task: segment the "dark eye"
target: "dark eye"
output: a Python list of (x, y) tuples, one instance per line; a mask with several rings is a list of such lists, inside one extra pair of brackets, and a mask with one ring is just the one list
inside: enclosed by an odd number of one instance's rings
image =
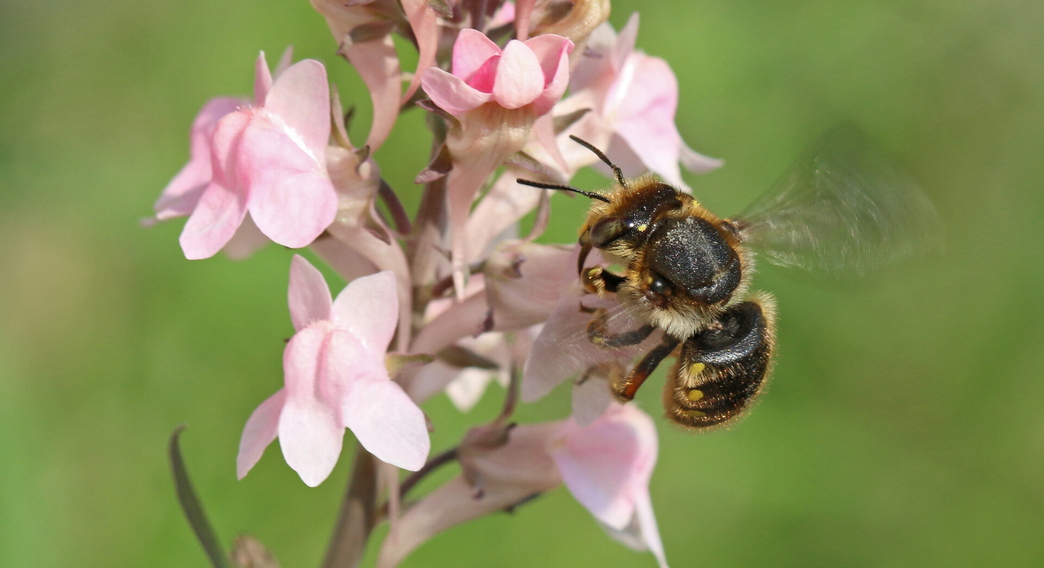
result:
[(649, 277), (649, 290), (663, 296), (670, 296), (673, 291), (673, 287), (670, 282), (662, 276), (655, 273), (652, 273)]
[(601, 248), (624, 235), (631, 229), (633, 224), (625, 218), (619, 217), (607, 217), (595, 223), (590, 230), (590, 240), (594, 247)]

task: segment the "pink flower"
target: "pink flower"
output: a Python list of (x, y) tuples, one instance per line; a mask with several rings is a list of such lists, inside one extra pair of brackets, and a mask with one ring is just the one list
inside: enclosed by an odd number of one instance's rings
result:
[(258, 406), (245, 425), (237, 459), (237, 473), (240, 480), (258, 462), (264, 450), (278, 435), (285, 460), (310, 487), (323, 482), (336, 465), (342, 446), (344, 428), (349, 428), (368, 451), (385, 462), (412, 471), (423, 466), (430, 448), (424, 414), (389, 376), (383, 359), (396, 327), (398, 315), (395, 276), (387, 271), (353, 280), (333, 302), (323, 276), (302, 257), (295, 255), (291, 266), (289, 294), (290, 316), (297, 331), (284, 350), (285, 387)]
[[(686, 145), (674, 123), (678, 104), (678, 87), (676, 77), (665, 60), (633, 50), (638, 28), (638, 14), (633, 14), (618, 36), (607, 23), (592, 32), (587, 49), (596, 56), (582, 58), (571, 79), (571, 95), (555, 108), (556, 116), (569, 114), (584, 108), (593, 109), (564, 132), (561, 136), (577, 135), (605, 151), (623, 170), (626, 176), (632, 177), (650, 170), (675, 187), (688, 189), (681, 177), (679, 162), (689, 170), (698, 173), (713, 170), (724, 164), (722, 160), (707, 157), (695, 152)], [(599, 161), (589, 151), (566, 140), (559, 145), (567, 161), (573, 170)], [(552, 165), (552, 155), (543, 160)]]
[(256, 61), (255, 100), (253, 105), (235, 104), (235, 99), (215, 99), (205, 106), (193, 125), (191, 161), (164, 191), (156, 205), (158, 219), (190, 214), (179, 241), (187, 258), (200, 259), (212, 256), (230, 241), (248, 213), (262, 233), (277, 243), (296, 249), (308, 245), (333, 221), (337, 206), (337, 197), (326, 170), (326, 147), (330, 133), (330, 103), (325, 68), (315, 60), (304, 60), (286, 69), (273, 84), (263, 52)]
[(395, 566), (417, 547), (433, 536), (458, 524), (511, 507), (552, 489), (563, 482), (579, 503), (589, 510), (612, 537), (635, 549), (652, 551), (662, 568), (667, 566), (647, 487), (657, 458), (657, 437), (652, 419), (632, 405), (615, 405), (589, 426), (582, 427), (571, 421), (519, 426), (509, 431), (506, 444), (488, 448), (490, 435), (480, 427), (467, 435), (459, 450), (463, 473), (429, 494), (408, 510), (393, 528), (382, 547), (377, 565), (382, 568)]
[[(476, 29), (464, 29), (459, 33), (453, 52), (452, 74), (437, 68), (428, 69), (422, 80), (424, 90), (438, 107), (457, 119), (447, 135), (446, 147), (452, 159), (452, 169), (447, 180), (452, 259), (455, 287), (459, 298), (463, 292), (465, 267), (469, 256), (465, 225), (475, 195), (491, 173), (511, 155), (524, 147), (538, 118), (548, 113), (564, 92), (569, 80), (568, 57), (574, 44), (562, 36), (544, 35), (523, 42), (510, 40), (503, 50)], [(540, 137), (555, 143), (552, 135)]]
[(536, 117), (548, 112), (564, 93), (569, 81), (568, 56), (574, 46), (568, 39), (553, 35), (544, 35), (523, 42), (511, 40), (503, 50), (478, 30), (465, 29), (460, 32), (453, 51), (452, 74), (437, 68), (429, 69), (422, 81), (425, 91), (440, 108), (459, 118), (465, 113), (491, 101), (506, 109), (518, 109), (531, 104)]
[(658, 441), (655, 426), (651, 418), (632, 403), (624, 406), (613, 404), (605, 414), (588, 426), (582, 427), (572, 420), (565, 422), (558, 434), (559, 438), (552, 447), (551, 454), (567, 488), (580, 503), (591, 512), (613, 538), (635, 549), (652, 551), (662, 568), (667, 565), (648, 489), (649, 483), (657, 458)]

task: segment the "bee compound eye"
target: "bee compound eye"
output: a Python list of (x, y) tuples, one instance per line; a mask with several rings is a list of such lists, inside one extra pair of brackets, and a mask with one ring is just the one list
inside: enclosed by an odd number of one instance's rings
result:
[(592, 226), (589, 232), (589, 238), (594, 247), (601, 248), (625, 234), (632, 228), (630, 222), (624, 218), (615, 216), (605, 218), (598, 221)]
[(649, 272), (644, 279), (645, 287), (645, 294), (648, 299), (656, 305), (661, 308), (665, 306), (668, 298), (673, 294), (674, 288), (671, 282), (664, 277), (654, 272)]

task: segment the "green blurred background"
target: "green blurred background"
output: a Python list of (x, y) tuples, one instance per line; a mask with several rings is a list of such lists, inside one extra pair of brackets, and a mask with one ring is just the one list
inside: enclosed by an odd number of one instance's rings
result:
[[(902, 266), (859, 282), (826, 286), (765, 266), (756, 285), (776, 293), (780, 307), (779, 358), (771, 388), (751, 417), (733, 430), (695, 436), (660, 422), (661, 451), (651, 490), (668, 556), (673, 566), (1038, 566), (1044, 564), (1044, 260), (1041, 225), (1044, 182), (1044, 3), (1028, 1), (741, 2), (710, 0), (647, 3), (615, 0), (612, 21), (619, 27), (633, 10), (643, 9), (638, 46), (669, 61), (680, 79), (679, 129), (695, 149), (729, 161), (721, 171), (689, 180), (704, 203), (724, 215), (736, 212), (768, 186), (809, 141), (841, 121), (858, 123), (922, 183), (939, 208), (947, 231), (946, 257)], [(175, 424), (188, 422), (182, 445), (195, 483), (223, 541), (244, 530), (258, 536), (285, 566), (318, 566), (336, 514), (350, 455), (317, 490), (305, 487), (272, 447), (245, 481), (236, 482), (233, 462), (242, 426), (252, 409), (280, 386), (282, 341), (292, 333), (284, 299), (291, 251), (271, 246), (247, 261), (185, 261), (177, 244), (181, 220), (145, 230), (137, 223), (187, 157), (187, 130), (200, 105), (214, 95), (250, 93), (255, 53), (263, 48), (273, 61), (286, 45), (327, 63), (346, 100), (359, 102), (358, 140), (368, 127), (368, 99), (307, 2), (185, 1), (175, 2), (3, 0), (0, 11), (0, 566), (188, 566), (206, 562), (176, 504), (164, 451)], [(519, 510), (461, 526), (421, 547), (406, 566), (655, 566), (652, 555), (634, 554), (608, 540), (583, 508), (561, 489)], [(377, 155), (391, 183), (415, 203), (413, 177), (424, 165), (428, 144), (420, 112), (410, 112)], [(451, 446), (466, 426), (495, 415), (503, 391), (493, 387), (479, 407), (462, 417), (441, 396), (424, 406), (436, 424), (435, 449)], [(572, 241), (585, 204), (558, 197), (552, 240)], [(568, 412), (565, 390), (520, 412), (523, 421), (558, 417)], [(658, 387), (642, 391), (639, 404), (659, 416)], [(604, 182), (590, 174), (576, 183), (591, 188)]]

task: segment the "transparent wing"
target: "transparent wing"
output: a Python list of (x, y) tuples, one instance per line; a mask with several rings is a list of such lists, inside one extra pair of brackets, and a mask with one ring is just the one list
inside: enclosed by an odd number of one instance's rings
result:
[(649, 349), (659, 341), (662, 332), (657, 330), (639, 344), (614, 348), (594, 345), (588, 335), (587, 327), (596, 316), (595, 310), (599, 310), (607, 332), (611, 334), (626, 333), (642, 327), (643, 323), (635, 317), (630, 308), (612, 299), (601, 299), (596, 296), (582, 294), (578, 286), (573, 290), (563, 294), (534, 343), (524, 368), (522, 384), (522, 400), (528, 402), (539, 399), (567, 378), (585, 373), (595, 369), (622, 365), (627, 368), (630, 360)]
[(862, 134), (852, 127), (842, 127), (824, 136), (767, 192), (734, 220), (744, 243), (756, 249), (774, 264), (834, 275), (861, 274), (907, 257), (941, 247), (941, 225), (935, 209), (922, 189), (873, 150)]

